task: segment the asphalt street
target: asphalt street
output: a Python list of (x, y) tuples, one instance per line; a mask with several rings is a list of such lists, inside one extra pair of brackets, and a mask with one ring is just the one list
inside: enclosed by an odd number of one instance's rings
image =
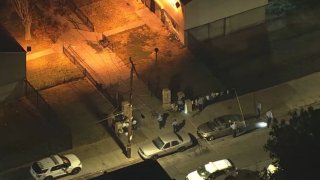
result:
[[(180, 152), (159, 158), (158, 161), (161, 165), (171, 177), (177, 180), (184, 179), (187, 174), (210, 161), (213, 161), (225, 158), (231, 159), (238, 168), (243, 168), (253, 170), (260, 170), (264, 167), (269, 164), (270, 160), (268, 154), (262, 149), (268, 137), (269, 129), (259, 129), (249, 133), (240, 135), (236, 138), (229, 136), (211, 141), (210, 142), (200, 139), (198, 139), (199, 144), (183, 152)], [(18, 180), (22, 179), (27, 180), (31, 180), (32, 178), (29, 173), (29, 166), (19, 168), (1, 176), (0, 179), (7, 180)], [(84, 171), (88, 175), (95, 172), (88, 172), (86, 169), (86, 162), (90, 159), (82, 159), (83, 167), (84, 168), (80, 174), (75, 176), (68, 176), (59, 178), (63, 180), (70, 179), (78, 179), (84, 176)]]
[(210, 161), (214, 161), (227, 158), (233, 161), (236, 166), (241, 169), (249, 169), (254, 171), (261, 170), (265, 167), (270, 163), (270, 159), (268, 153), (263, 150), (263, 146), (268, 138), (269, 129), (261, 129), (242, 135), (236, 138), (229, 136), (212, 141), (208, 142), (204, 140), (199, 140), (199, 145), (185, 151), (181, 153), (176, 153), (172, 155), (163, 157), (158, 160), (161, 165), (171, 177), (177, 180), (181, 180), (185, 179), (186, 175), (191, 172), (195, 170), (200, 166), (204, 165)]

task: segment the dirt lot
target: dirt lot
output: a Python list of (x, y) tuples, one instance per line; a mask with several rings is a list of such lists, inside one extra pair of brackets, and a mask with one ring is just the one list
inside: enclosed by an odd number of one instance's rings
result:
[[(113, 45), (113, 49), (126, 65), (128, 60), (129, 55), (135, 64), (138, 72), (146, 84), (149, 82), (153, 88), (151, 88), (160, 98), (159, 89), (170, 87), (174, 95), (179, 91), (184, 90), (193, 91), (187, 95), (192, 95), (208, 94), (210, 91), (222, 89), (219, 82), (213, 77), (206, 70), (201, 64), (197, 64), (194, 56), (176, 40), (170, 38), (170, 35), (165, 28), (162, 33), (153, 31), (146, 25), (138, 27), (109, 37), (109, 39)], [(156, 46), (159, 50), (158, 55), (158, 64), (156, 69), (155, 65), (155, 53), (154, 49)], [(202, 73), (198, 73), (199, 69)], [(210, 84), (214, 81), (214, 85)], [(193, 85), (197, 83), (197, 87)], [(159, 76), (158, 80), (156, 76)]]
[(146, 25), (138, 27), (109, 37), (108, 38), (112, 43), (114, 52), (116, 52), (119, 57), (123, 60), (127, 61), (128, 57), (132, 57), (133, 61), (140, 66), (146, 65), (150, 65), (154, 64), (155, 60), (155, 53), (154, 49), (156, 46), (159, 50), (158, 55), (158, 60), (159, 64), (166, 63), (172, 61), (177, 61), (177, 58), (183, 56), (187, 49), (183, 49), (181, 44), (177, 40), (170, 41), (167, 36), (165, 36), (159, 32), (154, 32)]
[[(80, 4), (81, 9), (88, 17), (93, 23), (97, 32), (102, 32), (116, 28), (124, 25), (128, 23), (133, 22), (139, 19), (139, 18), (133, 11), (132, 13), (133, 6), (137, 6), (135, 1), (127, 1), (123, 0), (119, 1), (120, 0), (110, 1), (100, 1), (92, 2), (80, 0)], [(81, 6), (81, 4), (88, 4), (84, 6)]]

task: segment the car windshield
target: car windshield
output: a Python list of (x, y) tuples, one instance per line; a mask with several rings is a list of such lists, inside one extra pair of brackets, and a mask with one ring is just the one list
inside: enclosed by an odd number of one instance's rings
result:
[(221, 125), (225, 124), (229, 121), (227, 120), (231, 120), (231, 118), (230, 117), (218, 117), (220, 118), (216, 118), (215, 121)]
[(218, 125), (218, 124), (215, 120), (211, 120), (207, 122), (207, 126), (212, 130), (214, 130)]
[(38, 163), (36, 162), (32, 164), (32, 168), (37, 174), (41, 174), (46, 172), (46, 170), (42, 170), (42, 169)]
[(162, 138), (158, 137), (153, 140), (152, 141), (155, 146), (159, 149), (161, 149), (163, 147), (164, 143), (161, 139)]
[(69, 167), (71, 165), (71, 161), (70, 163), (69, 159), (68, 159), (64, 156), (60, 155), (58, 156), (62, 159), (63, 163), (68, 165)]
[(208, 177), (210, 175), (210, 171), (209, 173), (205, 168), (205, 166), (200, 166), (197, 170), (197, 174), (198, 172), (199, 176), (204, 177), (205, 180), (207, 176)]

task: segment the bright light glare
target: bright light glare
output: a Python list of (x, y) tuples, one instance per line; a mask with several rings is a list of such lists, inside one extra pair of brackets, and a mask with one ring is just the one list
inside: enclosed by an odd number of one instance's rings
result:
[(177, 6), (177, 2), (179, 5), (179, 1), (177, 0), (170, 0), (171, 5), (174, 7), (178, 8), (180, 6)]
[(260, 122), (256, 123), (256, 125), (257, 128), (262, 128), (267, 127), (267, 123), (265, 122)]
[(171, 5), (174, 6), (175, 6), (176, 0), (170, 0)]
[(277, 167), (272, 164), (270, 164), (267, 169), (267, 170), (270, 174), (274, 174), (278, 169)]

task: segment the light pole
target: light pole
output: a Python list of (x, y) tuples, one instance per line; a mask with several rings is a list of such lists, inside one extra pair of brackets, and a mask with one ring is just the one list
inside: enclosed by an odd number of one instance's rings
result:
[(235, 93), (238, 104), (242, 118), (242, 120), (245, 126), (246, 126), (244, 116), (240, 102), (238, 97), (237, 92), (235, 88), (233, 88), (233, 89)]
[(153, 49), (155, 50), (156, 56), (155, 61), (157, 67), (158, 61), (157, 54), (159, 50), (158, 48)]

